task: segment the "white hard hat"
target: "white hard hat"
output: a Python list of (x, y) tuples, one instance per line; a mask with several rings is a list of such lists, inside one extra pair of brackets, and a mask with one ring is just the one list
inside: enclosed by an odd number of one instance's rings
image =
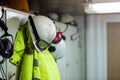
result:
[(48, 16), (53, 20), (58, 21), (59, 20), (59, 16), (55, 13), (48, 13)]
[(71, 14), (64, 13), (66, 14), (61, 15), (61, 22), (66, 23), (72, 22), (74, 20), (73, 16), (69, 15)]
[[(33, 42), (34, 45), (37, 50), (41, 52), (41, 51), (46, 49), (55, 37), (56, 35), (56, 29), (54, 24), (52, 20), (45, 16), (40, 15), (38, 16), (32, 16), (34, 17), (30, 16), (27, 18), (29, 18), (28, 23), (28, 25), (30, 32)], [(48, 45), (46, 48), (46, 43)]]
[(50, 53), (52, 54), (52, 55), (55, 60), (61, 59), (65, 53), (66, 45), (64, 40), (63, 39), (57, 44), (52, 44), (50, 45), (55, 47), (55, 51)]

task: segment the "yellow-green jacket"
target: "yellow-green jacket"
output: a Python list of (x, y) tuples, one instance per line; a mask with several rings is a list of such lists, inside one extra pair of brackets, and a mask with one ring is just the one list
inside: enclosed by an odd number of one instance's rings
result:
[(16, 35), (16, 37), (14, 43), (14, 52), (11, 58), (10, 57), (10, 62), (19, 68), (19, 79), (16, 80), (60, 80), (60, 78), (59, 71), (55, 62), (52, 56), (49, 52), (47, 48), (42, 54), (37, 51), (34, 47), (31, 40), (32, 40), (28, 29), (28, 24), (26, 23), (25, 25), (21, 26), (19, 30)]

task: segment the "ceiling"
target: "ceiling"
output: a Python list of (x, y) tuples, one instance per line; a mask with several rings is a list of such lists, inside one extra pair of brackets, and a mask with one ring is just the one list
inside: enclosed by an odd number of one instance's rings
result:
[[(53, 12), (56, 13), (60, 14), (67, 13), (74, 15), (77, 15), (84, 14), (84, 2), (92, 1), (94, 3), (99, 3), (103, 2), (101, 3), (106, 2), (119, 2), (119, 0), (27, 0), (28, 2), (29, 8), (31, 12), (38, 14), (43, 14), (52, 12), (53, 14)], [(14, 1), (15, 5), (16, 3), (15, 2), (16, 0), (10, 0), (12, 1), (8, 0), (0, 0), (1, 3), (1, 1), (4, 2), (9, 2)], [(17, 0), (19, 1), (20, 1), (22, 0)]]
[(84, 5), (84, 0), (28, 0), (29, 7), (31, 11), (38, 13), (45, 13), (54, 12), (60, 14), (67, 13), (75, 15), (79, 15), (84, 13), (84, 7), (83, 3)]

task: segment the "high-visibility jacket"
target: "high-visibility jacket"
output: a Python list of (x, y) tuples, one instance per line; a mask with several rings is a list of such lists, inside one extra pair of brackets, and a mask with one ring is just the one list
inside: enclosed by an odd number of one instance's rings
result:
[(20, 75), (19, 73), (19, 79), (17, 80), (60, 80), (59, 70), (58, 69), (57, 65), (54, 60), (52, 56), (48, 50), (47, 48), (42, 54), (37, 51), (34, 47), (32, 43), (32, 41), (28, 28), (28, 24), (26, 23), (25, 25), (21, 26), (18, 32), (17, 31), (16, 37), (14, 43), (14, 52), (11, 58), (10, 57), (10, 62), (18, 67), (20, 71), (19, 70)]

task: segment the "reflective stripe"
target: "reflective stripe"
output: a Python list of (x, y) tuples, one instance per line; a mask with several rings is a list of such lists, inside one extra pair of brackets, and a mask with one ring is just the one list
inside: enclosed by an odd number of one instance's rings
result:
[(34, 59), (34, 64), (32, 65), (37, 66), (38, 66), (38, 60), (36, 59)]
[(24, 53), (29, 54), (33, 54), (33, 49), (30, 47), (26, 47), (25, 51), (27, 51)]
[(38, 78), (34, 78), (31, 80), (41, 80)]

